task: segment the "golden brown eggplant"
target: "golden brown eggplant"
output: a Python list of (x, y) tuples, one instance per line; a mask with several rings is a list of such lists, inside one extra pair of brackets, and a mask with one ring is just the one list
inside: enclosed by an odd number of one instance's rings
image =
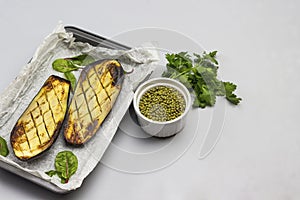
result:
[(14, 127), (11, 133), (10, 139), (13, 150), (16, 157), (22, 160), (28, 160), (40, 154), (46, 150), (49, 149), (56, 139), (62, 125), (67, 109), (70, 87), (70, 82), (57, 76), (51, 75), (46, 81), (17, 122)]
[(86, 142), (95, 134), (106, 117), (112, 108), (120, 92), (122, 84), (124, 72), (120, 63), (116, 60), (101, 60), (87, 66), (81, 73), (67, 114), (66, 123), (64, 130), (64, 135), (67, 142), (76, 145), (80, 145)]

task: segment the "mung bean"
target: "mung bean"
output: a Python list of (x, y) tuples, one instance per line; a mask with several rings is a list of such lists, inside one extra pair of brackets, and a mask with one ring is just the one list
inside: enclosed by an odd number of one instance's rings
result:
[(182, 115), (185, 109), (186, 105), (185, 100), (183, 96), (179, 91), (174, 88), (167, 86), (165, 86), (161, 85), (163, 86), (158, 86), (151, 88), (143, 94), (140, 100), (139, 105), (140, 112), (146, 117), (152, 120), (157, 121), (169, 121), (175, 119), (181, 115)]

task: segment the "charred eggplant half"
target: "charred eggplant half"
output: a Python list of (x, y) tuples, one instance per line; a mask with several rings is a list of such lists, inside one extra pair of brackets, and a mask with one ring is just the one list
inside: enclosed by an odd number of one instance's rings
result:
[(46, 150), (49, 149), (56, 139), (65, 117), (67, 109), (70, 87), (70, 82), (57, 76), (52, 75), (47, 80), (16, 123), (11, 133), (10, 139), (13, 150), (16, 157), (23, 161), (31, 159), (37, 156)]
[(85, 67), (81, 73), (71, 102), (69, 108), (64, 129), (64, 135), (67, 142), (74, 145), (80, 145), (86, 142), (95, 135), (95, 134), (104, 120), (111, 110), (120, 92), (124, 75), (123, 69), (120, 63), (116, 60), (99, 60)]

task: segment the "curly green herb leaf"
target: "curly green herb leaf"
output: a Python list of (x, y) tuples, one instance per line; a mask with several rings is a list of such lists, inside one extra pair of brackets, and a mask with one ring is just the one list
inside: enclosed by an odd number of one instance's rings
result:
[(51, 177), (55, 175), (57, 175), (60, 179), (61, 177), (61, 183), (68, 183), (70, 177), (76, 173), (78, 166), (78, 160), (76, 156), (70, 151), (63, 151), (58, 153), (55, 159), (55, 170), (51, 170), (45, 173)]
[(233, 93), (236, 89), (237, 86), (235, 84), (228, 82), (224, 82), (224, 86), (226, 91), (226, 99), (230, 102), (235, 105), (239, 104), (242, 99), (237, 97), (234, 93), (233, 95)]
[(236, 105), (242, 100), (233, 93), (237, 87), (232, 83), (220, 81), (217, 77), (217, 71), (219, 67), (216, 58), (217, 51), (212, 52), (208, 53), (205, 52), (201, 55), (194, 53), (193, 57), (186, 52), (182, 52), (177, 54), (166, 54), (167, 64), (167, 70), (163, 72), (162, 76), (171, 78), (176, 79), (183, 83), (187, 88), (195, 94), (195, 99), (193, 105), (195, 107), (205, 108), (207, 106), (213, 106), (216, 101), (216, 96), (225, 96), (228, 101)]
[(8, 149), (6, 140), (0, 136), (0, 155), (4, 156), (5, 157), (9, 154), (9, 150)]

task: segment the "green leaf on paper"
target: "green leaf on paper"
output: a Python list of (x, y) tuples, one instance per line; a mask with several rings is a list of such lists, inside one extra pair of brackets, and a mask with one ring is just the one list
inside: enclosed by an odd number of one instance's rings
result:
[(75, 89), (77, 80), (76, 79), (75, 75), (71, 72), (65, 72), (64, 75), (66, 78), (66, 79), (70, 81), (72, 90), (73, 92)]
[(78, 70), (91, 63), (95, 61), (95, 60), (93, 57), (86, 54), (83, 54), (81, 55), (69, 58), (60, 58), (55, 60), (52, 64), (52, 68), (56, 71), (63, 73), (67, 80), (68, 80), (71, 82), (71, 86), (73, 91), (75, 90), (76, 83), (77, 81), (75, 76), (72, 72)]
[(9, 154), (9, 150), (8, 149), (6, 140), (0, 136), (0, 155), (4, 156), (5, 157)]
[(70, 151), (63, 151), (58, 153), (55, 159), (55, 170), (51, 170), (45, 173), (51, 177), (55, 175), (56, 175), (61, 178), (61, 183), (68, 183), (70, 177), (76, 173), (78, 166), (78, 160), (76, 156)]

